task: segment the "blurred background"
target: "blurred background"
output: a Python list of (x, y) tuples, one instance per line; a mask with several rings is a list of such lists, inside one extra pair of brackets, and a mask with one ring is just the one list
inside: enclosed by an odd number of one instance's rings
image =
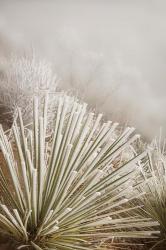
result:
[(166, 130), (166, 57), (166, 2), (161, 0), (46, 0), (0, 0), (0, 58), (2, 61), (4, 57), (10, 57), (14, 54), (20, 55), (29, 51), (34, 50), (36, 55), (52, 64), (53, 71), (60, 77), (59, 87), (70, 93), (74, 93), (82, 99), (89, 103), (91, 108), (104, 113), (106, 118), (136, 127), (139, 132), (149, 140), (159, 133), (160, 127)]

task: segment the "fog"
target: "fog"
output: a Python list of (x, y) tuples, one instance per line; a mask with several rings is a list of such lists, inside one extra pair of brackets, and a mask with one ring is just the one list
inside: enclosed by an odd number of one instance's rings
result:
[(155, 0), (73, 0), (67, 1), (59, 0), (36, 0), (32, 1), (18, 0), (0, 0), (0, 56), (10, 56), (13, 52), (18, 54), (33, 48), (38, 56), (52, 62), (52, 67), (61, 79), (59, 87), (69, 92), (76, 94), (82, 99), (88, 102), (91, 108), (104, 113), (107, 118), (134, 126), (144, 135), (149, 139), (158, 134), (161, 126), (165, 129), (166, 117), (165, 113), (166, 101), (166, 7), (165, 1)]

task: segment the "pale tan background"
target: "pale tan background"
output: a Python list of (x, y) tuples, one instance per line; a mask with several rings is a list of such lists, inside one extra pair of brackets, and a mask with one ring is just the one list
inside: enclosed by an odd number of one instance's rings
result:
[(155, 135), (159, 133), (160, 126), (166, 127), (166, 24), (166, 2), (158, 0), (57, 0), (10, 0), (0, 0), (0, 55), (9, 55), (13, 50), (33, 47), (38, 55), (52, 62), (54, 69), (62, 79), (60, 86), (66, 90), (74, 89), (77, 94), (90, 103), (90, 105), (98, 110), (103, 112), (111, 119), (126, 122), (137, 127), (144, 135), (151, 139)]

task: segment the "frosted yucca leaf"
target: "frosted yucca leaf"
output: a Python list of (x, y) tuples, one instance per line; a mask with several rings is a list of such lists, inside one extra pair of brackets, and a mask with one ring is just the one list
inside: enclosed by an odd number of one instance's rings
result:
[[(66, 96), (58, 98), (57, 108), (55, 115), (55, 122), (52, 133), (47, 134), (47, 97), (42, 111), (37, 98), (34, 102), (34, 111), (32, 125), (24, 127), (21, 111), (18, 111), (18, 121), (14, 122), (12, 129), (13, 133), (13, 140), (9, 141), (1, 126), (0, 129), (0, 146), (4, 160), (1, 161), (0, 176), (1, 199), (0, 208), (0, 227), (1, 231), (16, 241), (20, 249), (23, 247), (29, 249), (83, 249), (104, 249), (109, 239), (123, 237), (150, 238), (156, 231), (148, 229), (156, 225), (150, 218), (141, 217), (137, 211), (141, 208), (131, 206), (132, 202), (137, 197), (131, 195), (129, 199), (124, 198), (126, 194), (132, 190), (131, 181), (138, 173), (137, 163), (145, 156), (146, 152), (137, 155), (118, 167), (118, 159), (123, 151), (127, 149), (137, 138), (137, 135), (133, 135), (133, 128), (126, 128), (120, 135), (117, 131), (118, 124), (109, 122), (101, 123), (102, 114), (97, 116), (86, 111), (86, 104), (81, 104)], [(130, 213), (133, 209), (136, 213)]]
[(160, 238), (154, 246), (155, 249), (158, 249), (160, 245), (163, 247), (163, 245), (166, 246), (166, 160), (165, 141), (162, 146), (160, 138), (158, 142), (157, 138), (156, 140), (154, 140), (151, 146), (152, 147), (150, 152), (149, 153), (149, 159), (147, 167), (142, 173), (145, 180), (141, 190), (146, 190), (146, 194), (142, 197), (142, 199), (144, 206), (145, 211), (149, 213), (149, 214), (154, 220), (159, 222), (160, 227), (159, 227), (161, 232), (160, 234)]
[(22, 56), (18, 57), (14, 56), (10, 58), (5, 59), (1, 59), (0, 66), (0, 123), (2, 123), (5, 128), (10, 128), (11, 125), (15, 116), (16, 107), (18, 106), (22, 108), (22, 114), (26, 123), (29, 120), (32, 112), (32, 99), (34, 94), (42, 96), (44, 92), (48, 91), (55, 92), (56, 88), (56, 78), (53, 74), (50, 66), (43, 61), (39, 60), (33, 55), (31, 56)]

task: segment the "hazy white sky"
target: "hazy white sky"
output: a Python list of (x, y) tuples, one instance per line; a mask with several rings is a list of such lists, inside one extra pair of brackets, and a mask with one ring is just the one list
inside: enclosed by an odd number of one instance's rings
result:
[[(137, 73), (137, 77), (131, 76), (129, 85), (128, 80), (124, 79), (125, 86), (120, 92), (120, 97), (125, 100), (125, 105), (120, 105), (120, 109), (123, 107), (134, 106), (133, 110), (143, 113), (135, 119), (142, 130), (141, 124), (145, 123), (147, 132), (150, 128), (150, 124), (153, 124), (152, 134), (154, 134), (157, 128), (161, 125), (165, 126), (166, 117), (165, 113), (166, 97), (166, 1), (156, 0), (72, 0), (65, 1), (61, 0), (36, 0), (32, 1), (20, 0), (0, 0), (0, 21), (1, 33), (4, 33), (19, 46), (22, 44), (28, 46), (33, 45), (40, 55), (50, 60), (57, 65), (58, 60), (60, 67), (66, 70), (67, 56), (72, 53), (91, 51), (103, 55), (104, 65), (112, 67), (114, 72), (114, 62), (120, 62), (129, 71), (134, 69)], [(105, 89), (109, 89), (109, 81), (100, 83)], [(104, 107), (104, 111), (108, 112), (110, 107), (109, 101)], [(88, 100), (88, 102), (95, 98), (92, 93)], [(82, 63), (81, 68), (87, 67)], [(126, 105), (126, 98), (130, 100)], [(119, 75), (123, 76), (120, 70)], [(118, 71), (116, 68), (116, 73), (118, 76)], [(134, 95), (136, 100), (134, 103)], [(77, 61), (80, 61), (78, 56)]]

